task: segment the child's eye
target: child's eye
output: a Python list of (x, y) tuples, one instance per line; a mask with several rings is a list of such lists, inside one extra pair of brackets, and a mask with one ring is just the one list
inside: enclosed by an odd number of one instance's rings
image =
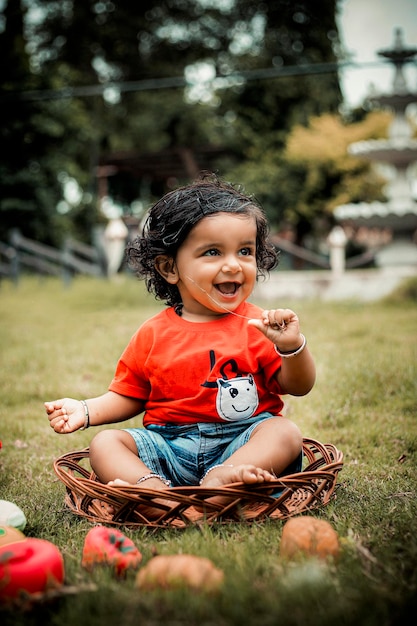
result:
[(240, 250), (240, 254), (243, 256), (249, 256), (254, 255), (254, 253), (253, 249), (249, 247), (245, 247)]
[(210, 249), (206, 251), (205, 250), (204, 256), (215, 256), (219, 254), (218, 250), (214, 249)]

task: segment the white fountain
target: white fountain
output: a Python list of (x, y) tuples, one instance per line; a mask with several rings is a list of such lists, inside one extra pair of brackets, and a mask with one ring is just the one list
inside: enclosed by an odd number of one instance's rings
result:
[(378, 265), (409, 263), (417, 263), (417, 202), (413, 196), (412, 183), (416, 176), (412, 169), (417, 163), (417, 140), (413, 138), (413, 133), (407, 112), (410, 105), (417, 102), (417, 93), (408, 89), (403, 71), (404, 64), (413, 62), (417, 54), (417, 48), (406, 48), (403, 43), (401, 29), (396, 29), (393, 49), (378, 51), (378, 55), (389, 60), (395, 67), (392, 94), (374, 95), (369, 100), (377, 105), (390, 108), (395, 113), (386, 139), (362, 141), (349, 145), (349, 154), (369, 160), (379, 166), (384, 165), (383, 173), (389, 179), (384, 192), (387, 198), (386, 202), (354, 203), (339, 206), (335, 211), (335, 217), (339, 223), (374, 229), (389, 229), (393, 240), (375, 256)]

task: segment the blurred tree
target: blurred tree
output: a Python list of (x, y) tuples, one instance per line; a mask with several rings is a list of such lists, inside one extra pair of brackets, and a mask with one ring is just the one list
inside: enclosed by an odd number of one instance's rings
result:
[[(392, 118), (390, 112), (371, 112), (363, 121), (352, 124), (345, 124), (339, 116), (327, 114), (317, 118), (312, 118), (308, 127), (294, 126), (288, 137), (285, 155), (288, 163), (297, 165), (305, 170), (306, 188), (306, 197), (300, 197), (296, 207), (308, 220), (318, 213), (318, 208), (315, 203), (319, 202), (323, 212), (330, 216), (336, 207), (347, 202), (358, 202), (366, 198), (370, 203), (374, 200), (384, 200), (381, 188), (382, 179), (369, 165), (365, 160), (348, 155), (348, 146), (352, 143), (368, 139), (379, 139), (385, 137)], [(321, 184), (317, 184), (317, 180), (321, 180)]]
[[(96, 197), (96, 167), (100, 156), (116, 152), (152, 152), (175, 146), (223, 145), (235, 157), (218, 161), (218, 173), (230, 177), (239, 172), (233, 166), (241, 161), (247, 190), (261, 188), (273, 222), (278, 222), (283, 211), (273, 207), (288, 207), (290, 197), (296, 203), (305, 170), (286, 159), (283, 152), (287, 134), (294, 124), (307, 124), (310, 115), (336, 111), (341, 99), (336, 69), (318, 74), (303, 74), (305, 66), (335, 62), (338, 42), (335, 20), (337, 0), (323, 0), (318, 4), (305, 0), (276, 0), (267, 3), (244, 0), (142, 0), (136, 3), (127, 0), (4, 0), (0, 25), (0, 50), (7, 61), (0, 68), (1, 103), (4, 127), (1, 135), (9, 149), (0, 156), (0, 203), (1, 215), (0, 240), (11, 226), (18, 225), (28, 235), (47, 241), (57, 241), (68, 231), (88, 239), (98, 216)], [(123, 178), (115, 186), (122, 202), (129, 203), (140, 190), (140, 182)], [(300, 75), (274, 76), (276, 71), (302, 67)], [(13, 145), (17, 154), (13, 163), (8, 158)], [(195, 78), (184, 87), (184, 75)]]
[[(45, 169), (40, 176), (39, 162), (40, 158), (35, 119), (40, 112), (38, 107), (16, 98), (9, 100), (3, 96), (0, 103), (0, 114), (2, 122), (0, 129), (0, 143), (2, 148), (0, 159), (0, 239), (6, 239), (10, 229), (19, 225), (30, 225), (29, 230), (30, 234), (42, 239), (47, 233), (48, 212), (41, 198), (50, 184), (49, 173)], [(30, 71), (29, 59), (25, 49), (24, 22), (25, 12), (16, 0), (10, 0), (5, 6), (3, 15), (5, 27), (0, 37), (0, 56), (2, 60), (0, 74), (0, 90), (4, 95), (17, 88), (21, 90), (30, 89), (36, 87), (36, 79)]]
[[(336, 67), (316, 75), (315, 68), (319, 64), (335, 64), (337, 60), (338, 34), (335, 20), (337, 0), (322, 0), (319, 5), (308, 0), (282, 0), (265, 3), (240, 0), (233, 6), (233, 36), (227, 52), (222, 51), (216, 60), (220, 75), (233, 71), (251, 70), (254, 75), (259, 71), (259, 79), (244, 83), (237, 88), (226, 91), (222, 96), (222, 109), (231, 108), (242, 122), (246, 122), (254, 134), (262, 134), (267, 141), (272, 130), (273, 145), (280, 137), (282, 146), (287, 131), (296, 123), (307, 123), (310, 116), (330, 111), (336, 112), (341, 102), (341, 96)], [(289, 68), (295, 70), (300, 67), (300, 73), (293, 76), (263, 79), (261, 69), (268, 68), (284, 71)]]
[[(0, 240), (6, 240), (12, 228), (19, 228), (25, 235), (47, 243), (59, 245), (66, 234), (85, 235), (97, 218), (86, 209), (90, 200), (80, 192), (74, 200), (74, 189), (70, 196), (71, 182), (76, 189), (85, 181), (84, 162), (80, 158), (80, 144), (91, 134), (90, 115), (86, 103), (78, 99), (28, 98), (27, 94), (34, 93), (41, 96), (51, 90), (59, 89), (68, 84), (60, 72), (43, 71), (36, 48), (36, 39), (31, 36), (38, 26), (39, 15), (31, 13), (26, 4), (18, 0), (8, 0), (4, 7), (2, 25), (0, 32), (0, 51), (3, 61), (0, 67), (0, 111), (2, 122), (0, 133), (2, 149), (0, 157)], [(67, 68), (65, 77), (71, 76), (71, 68)]]
[(338, 114), (327, 114), (311, 118), (307, 126), (299, 124), (294, 126), (287, 136), (285, 148), (282, 152), (271, 148), (266, 151), (255, 149), (251, 158), (238, 166), (231, 174), (244, 181), (263, 204), (272, 223), (276, 228), (281, 224), (289, 225), (295, 230), (297, 243), (303, 244), (305, 236), (313, 231), (320, 238), (333, 224), (333, 211), (339, 205), (350, 202), (384, 200), (383, 189), (384, 180), (380, 177), (367, 161), (348, 155), (348, 144), (367, 139), (385, 138), (392, 117), (390, 113), (378, 111), (369, 114), (361, 121), (347, 125)]

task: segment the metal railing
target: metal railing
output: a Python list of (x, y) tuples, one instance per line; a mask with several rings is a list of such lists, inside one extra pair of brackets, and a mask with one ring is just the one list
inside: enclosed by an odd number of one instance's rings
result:
[(23, 271), (44, 275), (61, 276), (66, 283), (76, 274), (85, 274), (97, 277), (105, 276), (105, 269), (100, 261), (99, 253), (96, 248), (70, 238), (66, 239), (61, 250), (24, 237), (18, 230), (12, 230), (10, 237), (10, 244), (0, 243), (0, 276), (18, 282)]

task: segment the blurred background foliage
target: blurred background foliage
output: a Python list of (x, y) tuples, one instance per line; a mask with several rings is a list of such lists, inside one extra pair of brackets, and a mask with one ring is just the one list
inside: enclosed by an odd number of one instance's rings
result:
[[(358, 200), (369, 201), (382, 198), (381, 182), (366, 163), (347, 155), (346, 148), (353, 141), (384, 136), (390, 116), (361, 109), (351, 112), (348, 120), (340, 115), (342, 100), (336, 62), (343, 59), (336, 23), (338, 0), (274, 0), (269, 2), (248, 0), (140, 0), (0, 0), (0, 110), (2, 122), (0, 133), (0, 241), (7, 241), (11, 230), (17, 226), (25, 236), (58, 246), (68, 234), (89, 243), (93, 227), (105, 219), (100, 210), (98, 166), (111, 163), (113, 155), (158, 155), (171, 150), (186, 150), (189, 155), (204, 150), (216, 155), (213, 169), (223, 178), (241, 184), (261, 201), (275, 230), (290, 224), (302, 239), (304, 234), (331, 222), (333, 209), (340, 203)], [(107, 192), (128, 217), (136, 205), (145, 209), (155, 198), (192, 177), (192, 168), (184, 168), (183, 175), (162, 179), (127, 172), (109, 177)]]

